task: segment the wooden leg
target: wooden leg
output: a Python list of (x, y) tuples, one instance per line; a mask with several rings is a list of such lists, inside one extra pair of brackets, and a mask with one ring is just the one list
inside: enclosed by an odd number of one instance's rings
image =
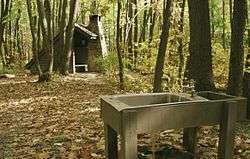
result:
[(117, 136), (117, 132), (110, 127), (109, 125), (105, 124), (105, 151), (106, 159), (118, 159), (118, 149)]
[(190, 152), (194, 154), (194, 156), (197, 152), (197, 136), (198, 128), (196, 127), (192, 128), (185, 128), (183, 134), (183, 143), (184, 149), (185, 149)]
[(234, 139), (234, 130), (236, 122), (237, 114), (237, 103), (233, 101), (228, 101), (230, 102), (225, 102), (224, 108), (222, 112), (223, 112), (221, 120), (220, 127), (219, 142), (218, 159), (232, 159), (233, 157)]
[(133, 111), (127, 111), (123, 113), (122, 125), (121, 142), (121, 158), (124, 159), (136, 159), (138, 158), (137, 145), (137, 135), (136, 128), (137, 130), (136, 123), (136, 113)]

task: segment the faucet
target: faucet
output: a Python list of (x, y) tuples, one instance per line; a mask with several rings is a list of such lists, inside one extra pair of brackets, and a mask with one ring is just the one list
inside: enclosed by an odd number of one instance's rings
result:
[(196, 95), (195, 85), (195, 81), (192, 79), (191, 79), (188, 84), (189, 85), (184, 85), (183, 88), (183, 92), (187, 93), (191, 93), (190, 94), (192, 98)]

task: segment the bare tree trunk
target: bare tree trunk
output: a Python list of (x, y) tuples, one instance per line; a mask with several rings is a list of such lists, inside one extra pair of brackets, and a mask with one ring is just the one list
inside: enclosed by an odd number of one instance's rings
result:
[[(152, 42), (154, 34), (154, 30), (157, 17), (157, 11), (156, 13), (157, 6), (154, 6), (153, 11), (152, 9), (152, 14), (150, 19), (150, 23), (149, 36), (149, 44)], [(156, 0), (155, 4), (156, 3), (157, 5), (159, 0)], [(153, 0), (152, 1), (153, 3)]]
[(147, 7), (148, 5), (147, 0), (144, 0), (144, 5), (145, 9), (144, 7), (143, 22), (141, 32), (139, 40), (139, 43), (141, 43), (146, 41), (146, 33), (148, 20), (149, 15), (148, 17), (148, 11)]
[(57, 19), (57, 24), (58, 28), (60, 28), (61, 18), (62, 14), (63, 0), (59, 0), (58, 12)]
[(15, 27), (16, 33), (15, 31), (16, 36), (15, 34), (16, 39), (16, 43), (17, 51), (18, 52), (20, 56), (20, 60), (23, 59), (24, 59), (24, 57), (21, 46), (21, 42), (19, 41), (21, 41), (20, 34), (20, 28), (19, 24), (20, 26), (21, 11), (22, 10), (18, 9), (18, 15), (16, 21)]
[(225, 26), (226, 22), (225, 15), (225, 0), (222, 0), (222, 5), (223, 19), (223, 27), (222, 40), (223, 48), (226, 49), (226, 39), (225, 28), (226, 30)]
[(190, 67), (190, 74), (192, 79), (196, 81), (195, 87), (196, 85), (196, 90), (200, 91), (209, 90), (214, 90), (215, 88), (213, 77), (212, 64), (211, 41), (210, 25), (209, 6), (208, 0), (202, 0), (204, 1), (196, 0), (188, 0), (190, 23)]
[(243, 71), (244, 63), (244, 50), (243, 39), (246, 25), (247, 9), (247, 1), (245, 0), (234, 0), (233, 19), (232, 24), (231, 41), (230, 62), (229, 71), (228, 90), (227, 90), (229, 94), (238, 96), (242, 94)]
[(135, 19), (134, 28), (134, 68), (138, 67), (137, 66), (138, 50), (138, 29), (139, 31), (138, 24), (138, 14), (137, 16), (138, 12), (138, 4), (137, 0), (134, 0), (135, 7), (134, 12)]
[[(56, 2), (58, 1), (54, 0), (53, 0), (52, 9), (52, 18), (51, 16), (52, 20), (52, 37), (55, 37), (56, 27), (56, 8), (57, 10), (56, 6)], [(54, 48), (53, 49), (54, 51)]]
[(117, 13), (117, 28), (116, 39), (117, 53), (119, 65), (119, 72), (120, 88), (123, 89), (124, 89), (124, 76), (123, 63), (121, 51), (120, 42), (120, 38), (121, 34), (120, 30), (120, 26), (121, 10), (122, 7), (121, 0), (118, 0), (117, 2), (118, 6)]
[(46, 0), (37, 0), (37, 8), (39, 16), (39, 23), (42, 31), (43, 39), (43, 48), (45, 49), (45, 53), (49, 54), (48, 55), (48, 59), (49, 63), (47, 67), (42, 74), (39, 79), (39, 82), (47, 82), (51, 80), (51, 76), (53, 69), (53, 58), (54, 60), (53, 53), (53, 38), (52, 19), (52, 14), (50, 1)]
[(165, 57), (169, 35), (170, 25), (171, 10), (172, 4), (172, 0), (164, 0), (163, 20), (163, 23), (161, 37), (160, 44), (159, 46), (157, 59), (155, 69), (154, 79), (153, 92), (161, 92), (162, 90), (162, 80), (164, 65)]
[(48, 36), (47, 36), (48, 34), (46, 28), (46, 17), (45, 17), (46, 15), (44, 5), (44, 0), (36, 0), (37, 2), (37, 7), (39, 18), (40, 23), (43, 37), (43, 47), (47, 52), (48, 47), (47, 46), (48, 40)]
[(232, 23), (233, 17), (232, 19), (233, 15), (233, 0), (229, 0), (229, 9), (230, 19), (230, 23), (232, 29)]
[(7, 62), (8, 64), (6, 65), (10, 65), (12, 62), (12, 58), (14, 58), (13, 55), (13, 49), (12, 34), (12, 17), (11, 13), (12, 7), (12, 0), (10, 0), (10, 7), (8, 12), (10, 13), (8, 14), (10, 18), (9, 22), (8, 23), (8, 27), (6, 32), (6, 34), (7, 32), (6, 37), (8, 37), (6, 40), (6, 45), (8, 48), (8, 53), (7, 51), (9, 58), (8, 57)]
[(54, 59), (54, 55), (53, 38), (53, 29), (52, 8), (49, 0), (45, 0), (45, 11), (46, 15), (47, 29), (47, 35), (48, 39), (47, 44), (49, 56), (49, 66), (48, 73), (49, 75), (52, 74), (53, 68)]
[[(248, 47), (247, 54), (245, 64), (245, 70), (243, 78), (243, 96), (247, 98), (247, 119), (250, 119), (250, 27), (249, 14), (247, 14), (247, 22), (248, 26), (248, 30), (247, 34), (248, 33), (247, 39), (248, 45), (247, 43)], [(250, 3), (248, 3), (248, 13), (250, 8)]]
[(249, 65), (247, 66), (250, 67), (250, 13), (249, 15), (250, 11), (250, 2), (248, 2), (248, 6), (247, 11), (248, 11), (247, 18), (247, 25), (248, 25), (247, 29), (248, 27), (247, 32), (247, 37), (248, 51), (247, 61)]
[(128, 0), (128, 19), (129, 17), (128, 22), (129, 22), (128, 27), (128, 61), (129, 59), (128, 68), (131, 69), (132, 69), (133, 61), (133, 53), (134, 55), (133, 50), (133, 7), (132, 0)]
[(0, 24), (0, 54), (2, 61), (3, 67), (5, 67), (7, 63), (6, 62), (6, 57), (2, 47), (3, 47), (4, 35), (5, 28), (6, 24), (5, 18), (8, 16), (10, 5), (10, 0), (6, 0), (4, 4), (4, 1), (2, 0), (1, 3), (1, 9)]
[(35, 16), (33, 16), (32, 11), (33, 13), (32, 9), (32, 7), (33, 9), (32, 4), (30, 0), (26, 0), (27, 7), (28, 11), (28, 15), (30, 24), (30, 28), (32, 37), (32, 48), (33, 56), (33, 60), (35, 60), (35, 64), (38, 71), (39, 78), (40, 76), (41, 78), (42, 73), (41, 68), (39, 63), (38, 54), (39, 50), (37, 48), (37, 17)]
[(78, 0), (71, 0), (70, 3), (69, 21), (67, 26), (65, 42), (64, 53), (64, 62), (62, 66), (62, 70), (61, 74), (66, 75), (70, 74), (69, 73), (69, 68), (70, 60), (72, 49), (72, 42), (73, 38), (74, 28), (75, 23), (78, 9)]
[(215, 28), (214, 21), (215, 17), (214, 12), (214, 5), (212, 0), (211, 4), (212, 2), (212, 6), (210, 7), (211, 13), (211, 39), (214, 39), (215, 37)]
[(185, 6), (186, 0), (180, 0), (179, 3), (179, 7), (181, 10), (180, 14), (180, 18), (178, 22), (178, 31), (180, 36), (178, 38), (178, 43), (179, 45), (177, 50), (178, 52), (179, 58), (178, 75), (180, 83), (182, 82), (183, 76), (184, 61), (183, 46), (183, 38), (184, 34), (183, 36), (184, 30), (184, 20)]
[[(66, 26), (67, 16), (66, 10), (68, 5), (68, 1), (67, 0), (63, 0), (61, 6), (63, 7), (59, 10), (61, 10), (61, 14), (60, 17), (62, 17), (58, 20), (60, 20), (59, 29), (59, 48), (56, 49), (57, 53), (57, 57), (56, 60), (57, 60), (56, 62), (57, 66), (55, 66), (57, 70), (60, 70), (58, 71), (63, 72), (62, 68), (63, 68), (64, 55), (63, 56), (64, 51), (65, 39), (65, 30)], [(63, 13), (62, 11), (63, 9), (64, 11)]]

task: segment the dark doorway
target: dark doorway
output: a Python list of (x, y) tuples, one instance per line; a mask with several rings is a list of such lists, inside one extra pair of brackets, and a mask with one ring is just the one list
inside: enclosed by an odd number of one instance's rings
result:
[(87, 72), (88, 70), (88, 49), (85, 47), (76, 47), (74, 51), (75, 55), (74, 57), (75, 59), (74, 58), (75, 62), (75, 72), (78, 73)]

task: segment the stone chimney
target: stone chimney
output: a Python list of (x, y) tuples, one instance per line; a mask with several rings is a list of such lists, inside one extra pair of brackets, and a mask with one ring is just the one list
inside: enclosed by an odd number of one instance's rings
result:
[(97, 41), (97, 47), (96, 45), (94, 50), (93, 46), (91, 50), (89, 53), (89, 59), (90, 57), (89, 66), (92, 71), (93, 70), (97, 71), (98, 69), (97, 67), (96, 69), (94, 62), (93, 64), (94, 59), (100, 57), (102, 58), (106, 56), (107, 54), (107, 47), (104, 33), (104, 29), (101, 21), (101, 17), (98, 15), (91, 15), (89, 18), (89, 23), (87, 27), (87, 29), (96, 34), (97, 36), (98, 34)]
[(89, 19), (89, 23), (88, 28), (89, 30), (98, 35), (99, 31), (99, 27), (98, 26), (100, 22), (101, 24), (101, 17), (98, 15), (90, 15)]
[(91, 15), (89, 19), (89, 24), (87, 28), (94, 33), (98, 35), (98, 43), (100, 43), (101, 51), (103, 53), (101, 53), (103, 57), (107, 55), (107, 47), (104, 33), (104, 29), (101, 21), (101, 16), (97, 15)]

